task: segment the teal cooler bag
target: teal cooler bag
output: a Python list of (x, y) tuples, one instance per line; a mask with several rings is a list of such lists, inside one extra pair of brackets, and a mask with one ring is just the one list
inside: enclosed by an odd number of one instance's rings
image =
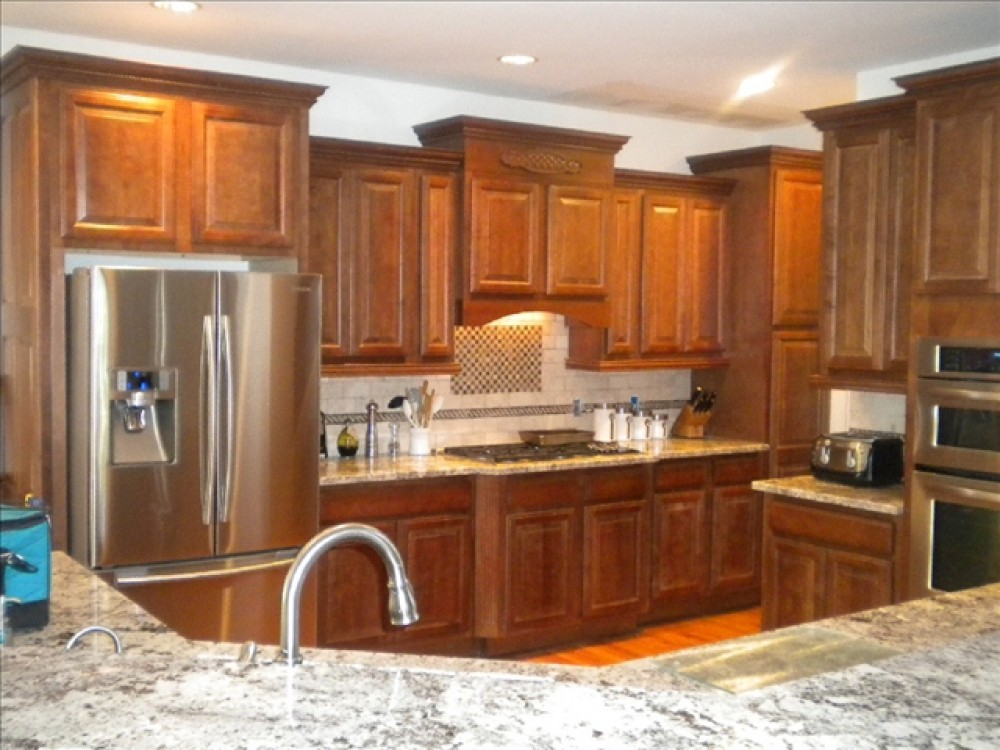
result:
[(6, 561), (2, 565), (3, 580), (0, 590), (8, 599), (8, 614), (11, 627), (21, 629), (39, 628), (48, 624), (51, 581), (51, 534), (48, 516), (41, 510), (0, 505), (0, 559)]

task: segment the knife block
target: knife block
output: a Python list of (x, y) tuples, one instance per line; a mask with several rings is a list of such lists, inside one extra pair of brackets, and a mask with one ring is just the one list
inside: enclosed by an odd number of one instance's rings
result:
[(705, 426), (709, 422), (711, 415), (711, 411), (699, 412), (695, 412), (689, 404), (685, 405), (675, 421), (671, 432), (672, 436), (687, 438), (703, 438)]

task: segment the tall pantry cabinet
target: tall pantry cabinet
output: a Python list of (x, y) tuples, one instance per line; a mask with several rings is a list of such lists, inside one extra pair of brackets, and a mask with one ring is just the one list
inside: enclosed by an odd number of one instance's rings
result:
[(693, 174), (738, 180), (729, 200), (729, 245), (727, 253), (725, 306), (729, 323), (727, 352), (729, 368), (692, 371), (692, 384), (718, 393), (710, 428), (712, 434), (770, 443), (769, 476), (789, 476), (808, 473), (811, 444), (826, 422), (825, 401), (809, 381), (819, 367), (817, 335), (819, 314), (822, 187), (822, 156), (821, 152), (770, 146), (688, 157)]
[(0, 428), (3, 455), (2, 498), (19, 500), (30, 492), (51, 506), (54, 546), (65, 549), (67, 541), (67, 426), (65, 254), (70, 251), (217, 253), (294, 257), (307, 239), (308, 110), (324, 89), (320, 87), (178, 69), (17, 46), (2, 58), (2, 242), (0, 250), (2, 277), (2, 408)]

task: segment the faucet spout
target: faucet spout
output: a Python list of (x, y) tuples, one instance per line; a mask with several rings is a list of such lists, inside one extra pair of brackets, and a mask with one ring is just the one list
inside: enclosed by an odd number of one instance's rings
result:
[(346, 544), (363, 543), (372, 547), (379, 555), (386, 567), (388, 575), (388, 607), (390, 622), (398, 627), (412, 624), (419, 619), (416, 601), (398, 550), (385, 534), (371, 526), (357, 523), (347, 523), (325, 529), (311, 539), (299, 552), (294, 559), (284, 581), (281, 604), (280, 648), (282, 657), (287, 659), (289, 667), (301, 662), (299, 647), (300, 639), (300, 603), (302, 590), (306, 577), (319, 559), (332, 548)]

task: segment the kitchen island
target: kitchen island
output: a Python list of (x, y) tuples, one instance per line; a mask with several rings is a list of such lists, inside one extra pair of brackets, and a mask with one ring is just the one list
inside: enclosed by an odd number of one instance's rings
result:
[[(719, 660), (717, 645), (601, 669), (560, 667), (500, 661), (305, 649), (305, 663), (295, 668), (274, 661), (274, 649), (266, 648), (255, 664), (237, 660), (238, 645), (188, 641), (177, 637), (124, 597), (59, 552), (54, 555), (52, 622), (39, 632), (17, 633), (13, 645), (3, 648), (0, 745), (4, 748), (488, 748), (852, 748), (994, 748), (1000, 739), (1000, 585), (931, 598), (728, 642), (729, 656), (741, 650), (756, 653), (756, 672), (771, 671), (766, 687), (717, 688), (707, 667)], [(842, 644), (832, 660), (855, 664), (816, 674), (805, 651), (789, 659), (784, 643), (797, 636), (813, 638), (819, 633)], [(122, 637), (124, 653), (114, 655), (111, 640), (96, 633), (68, 653), (64, 644), (74, 632), (91, 624), (111, 627)]]

